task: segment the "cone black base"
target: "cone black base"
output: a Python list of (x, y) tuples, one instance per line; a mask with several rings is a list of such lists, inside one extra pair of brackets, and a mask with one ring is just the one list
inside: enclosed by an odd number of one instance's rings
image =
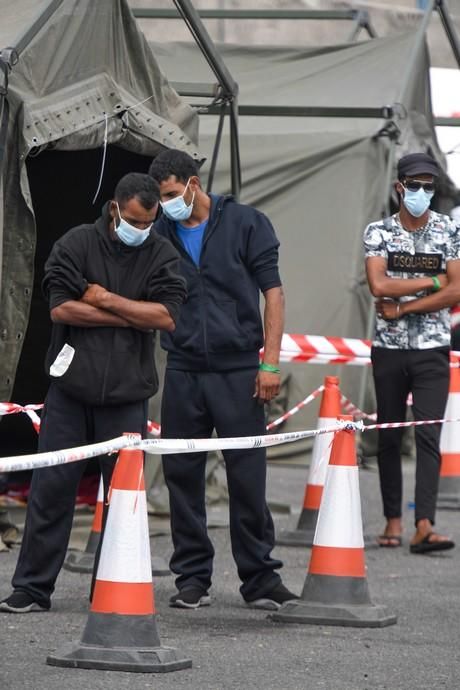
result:
[(93, 573), (95, 553), (82, 552), (76, 553), (70, 552), (67, 557), (63, 565), (64, 569), (72, 572), (89, 573)]
[(108, 648), (80, 643), (63, 649), (59, 653), (47, 657), (46, 664), (59, 667), (104, 670), (114, 670), (130, 672), (153, 673), (170, 672), (189, 668), (193, 665), (191, 659), (183, 658), (176, 649), (167, 647), (139, 649), (125, 648)]
[[(281, 530), (275, 541), (276, 545), (283, 546), (306, 547), (312, 547), (315, 532), (315, 528), (311, 530), (295, 530), (291, 531), (285, 530)], [(375, 538), (368, 535), (363, 536), (365, 549), (370, 549), (378, 547), (378, 544)], [(460, 501), (457, 506), (460, 510)]]
[(441, 509), (460, 510), (460, 477), (456, 476), (442, 476), (439, 481), (439, 485), (437, 501), (437, 508)]
[(152, 557), (151, 561), (152, 565), (152, 575), (158, 577), (171, 575), (171, 572), (166, 562), (163, 558), (159, 557)]
[(60, 651), (47, 657), (46, 663), (54, 666), (103, 670), (116, 670), (132, 672), (166, 672), (184, 669), (192, 666), (192, 660), (183, 657), (176, 649), (162, 646), (158, 634), (155, 615), (135, 616), (112, 614), (98, 614), (90, 611), (81, 641), (67, 646)]
[(440, 496), (438, 495), (437, 503), (436, 505), (437, 509), (443, 510), (460, 510), (460, 496), (451, 495), (453, 496), (446, 495)]
[(354, 605), (342, 604), (329, 605), (315, 602), (309, 602), (301, 600), (297, 600), (284, 603), (277, 612), (269, 615), (268, 618), (278, 622), (351, 627), (385, 627), (396, 623), (397, 617), (389, 613), (386, 607), (369, 604)]
[(276, 545), (303, 547), (312, 547), (315, 529), (310, 530), (281, 530), (275, 541)]
[[(94, 553), (85, 553), (87, 552), (74, 553), (70, 552), (66, 560), (63, 565), (63, 568), (69, 571), (74, 572), (86, 573), (93, 574), (94, 562), (95, 557)], [(152, 575), (159, 577), (171, 575), (171, 571), (165, 561), (160, 557), (152, 557)]]

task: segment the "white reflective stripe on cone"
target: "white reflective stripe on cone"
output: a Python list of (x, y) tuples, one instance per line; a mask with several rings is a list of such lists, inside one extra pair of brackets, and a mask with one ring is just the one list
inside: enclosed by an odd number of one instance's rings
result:
[[(311, 484), (323, 486), (326, 478), (327, 471), (334, 433), (328, 433), (316, 436), (313, 447), (311, 464), (308, 479), (308, 484)], [(321, 429), (329, 427), (333, 428), (336, 422), (336, 418), (318, 418), (317, 428)]]
[(313, 545), (344, 548), (364, 548), (358, 471), (358, 467), (351, 467), (329, 466), (323, 493), (323, 497), (317, 523), (315, 535)]
[(104, 535), (97, 575), (97, 579), (106, 581), (135, 583), (152, 581), (150, 546), (148, 528), (146, 495), (144, 491), (140, 492), (112, 489), (109, 511)]

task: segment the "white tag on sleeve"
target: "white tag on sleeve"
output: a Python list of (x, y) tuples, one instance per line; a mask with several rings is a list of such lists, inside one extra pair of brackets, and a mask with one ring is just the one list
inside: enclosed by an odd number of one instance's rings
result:
[(60, 377), (66, 372), (72, 361), (75, 353), (75, 349), (71, 346), (66, 343), (61, 350), (53, 363), (50, 367), (50, 375), (54, 377)]

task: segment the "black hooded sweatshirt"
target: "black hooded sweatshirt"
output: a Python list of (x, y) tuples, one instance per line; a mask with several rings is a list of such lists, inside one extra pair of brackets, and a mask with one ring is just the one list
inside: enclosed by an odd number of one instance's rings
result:
[(155, 225), (157, 232), (171, 241), (181, 255), (181, 271), (187, 282), (188, 297), (183, 306), (174, 332), (161, 334), (161, 346), (168, 351), (168, 368), (195, 371), (221, 371), (258, 366), (260, 349), (264, 341), (259, 301), (261, 292), (281, 285), (278, 267), (278, 252), (279, 242), (268, 218), (251, 206), (236, 203), (232, 197), (210, 195), (211, 201), (210, 215), (203, 239), (200, 261), (197, 267), (177, 236), (175, 222), (162, 215)]
[[(173, 320), (177, 320), (180, 306), (186, 296), (185, 281), (180, 275), (178, 254), (170, 243), (152, 230), (143, 244), (137, 247), (129, 247), (117, 239), (113, 240), (109, 231), (110, 216), (107, 203), (100, 218), (93, 224), (86, 224), (73, 228), (56, 241), (45, 265), (45, 274), (42, 286), (43, 292), (49, 303), (50, 310), (69, 300), (80, 300), (89, 283), (96, 283), (112, 292), (129, 299), (162, 303), (167, 308)], [(114, 405), (143, 400), (155, 394), (158, 388), (158, 379), (154, 359), (155, 331), (145, 332), (132, 327), (81, 327), (56, 323), (52, 327), (51, 341), (45, 361), (46, 372), (59, 388), (73, 398), (90, 405)], [(50, 367), (66, 342), (76, 350), (68, 370), (61, 376), (53, 378), (50, 374)]]

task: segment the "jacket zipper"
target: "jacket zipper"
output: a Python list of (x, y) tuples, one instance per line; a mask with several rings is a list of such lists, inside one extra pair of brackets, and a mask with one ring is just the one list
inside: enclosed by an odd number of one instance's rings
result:
[(201, 262), (205, 246), (207, 241), (217, 225), (218, 224), (223, 204), (221, 204), (216, 210), (216, 215), (212, 226), (209, 230), (205, 239), (202, 244), (200, 256), (200, 264), (197, 268), (199, 279), (201, 297), (200, 304), (200, 308), (202, 313), (203, 333), (203, 338), (205, 355), (208, 368), (210, 368), (210, 358), (208, 346), (207, 331), (207, 323), (206, 310), (204, 306), (204, 289), (201, 271)]
[[(112, 327), (111, 340), (109, 352), (107, 357), (102, 386), (101, 397), (101, 404), (104, 404), (105, 400), (106, 392), (107, 382), (109, 371), (111, 364), (111, 360), (113, 349), (115, 332), (114, 327)], [(118, 291), (119, 283), (119, 266), (117, 263), (116, 281), (115, 292), (119, 295), (119, 289)]]
[[(207, 324), (206, 311), (204, 307), (204, 290), (201, 270), (201, 266), (196, 266), (192, 259), (181, 243), (178, 240), (175, 230), (172, 230), (169, 238), (182, 255), (188, 262), (192, 263), (196, 270), (198, 275), (199, 286), (201, 298), (200, 301), (200, 309), (202, 318), (203, 330), (203, 339), (206, 361), (209, 368), (210, 366), (210, 361), (208, 348), (207, 331)], [(215, 210), (215, 214), (212, 225), (206, 235), (202, 244), (200, 259), (200, 265), (205, 245), (210, 236), (214, 231), (220, 219), (220, 215), (222, 211), (224, 203), (222, 199)]]

